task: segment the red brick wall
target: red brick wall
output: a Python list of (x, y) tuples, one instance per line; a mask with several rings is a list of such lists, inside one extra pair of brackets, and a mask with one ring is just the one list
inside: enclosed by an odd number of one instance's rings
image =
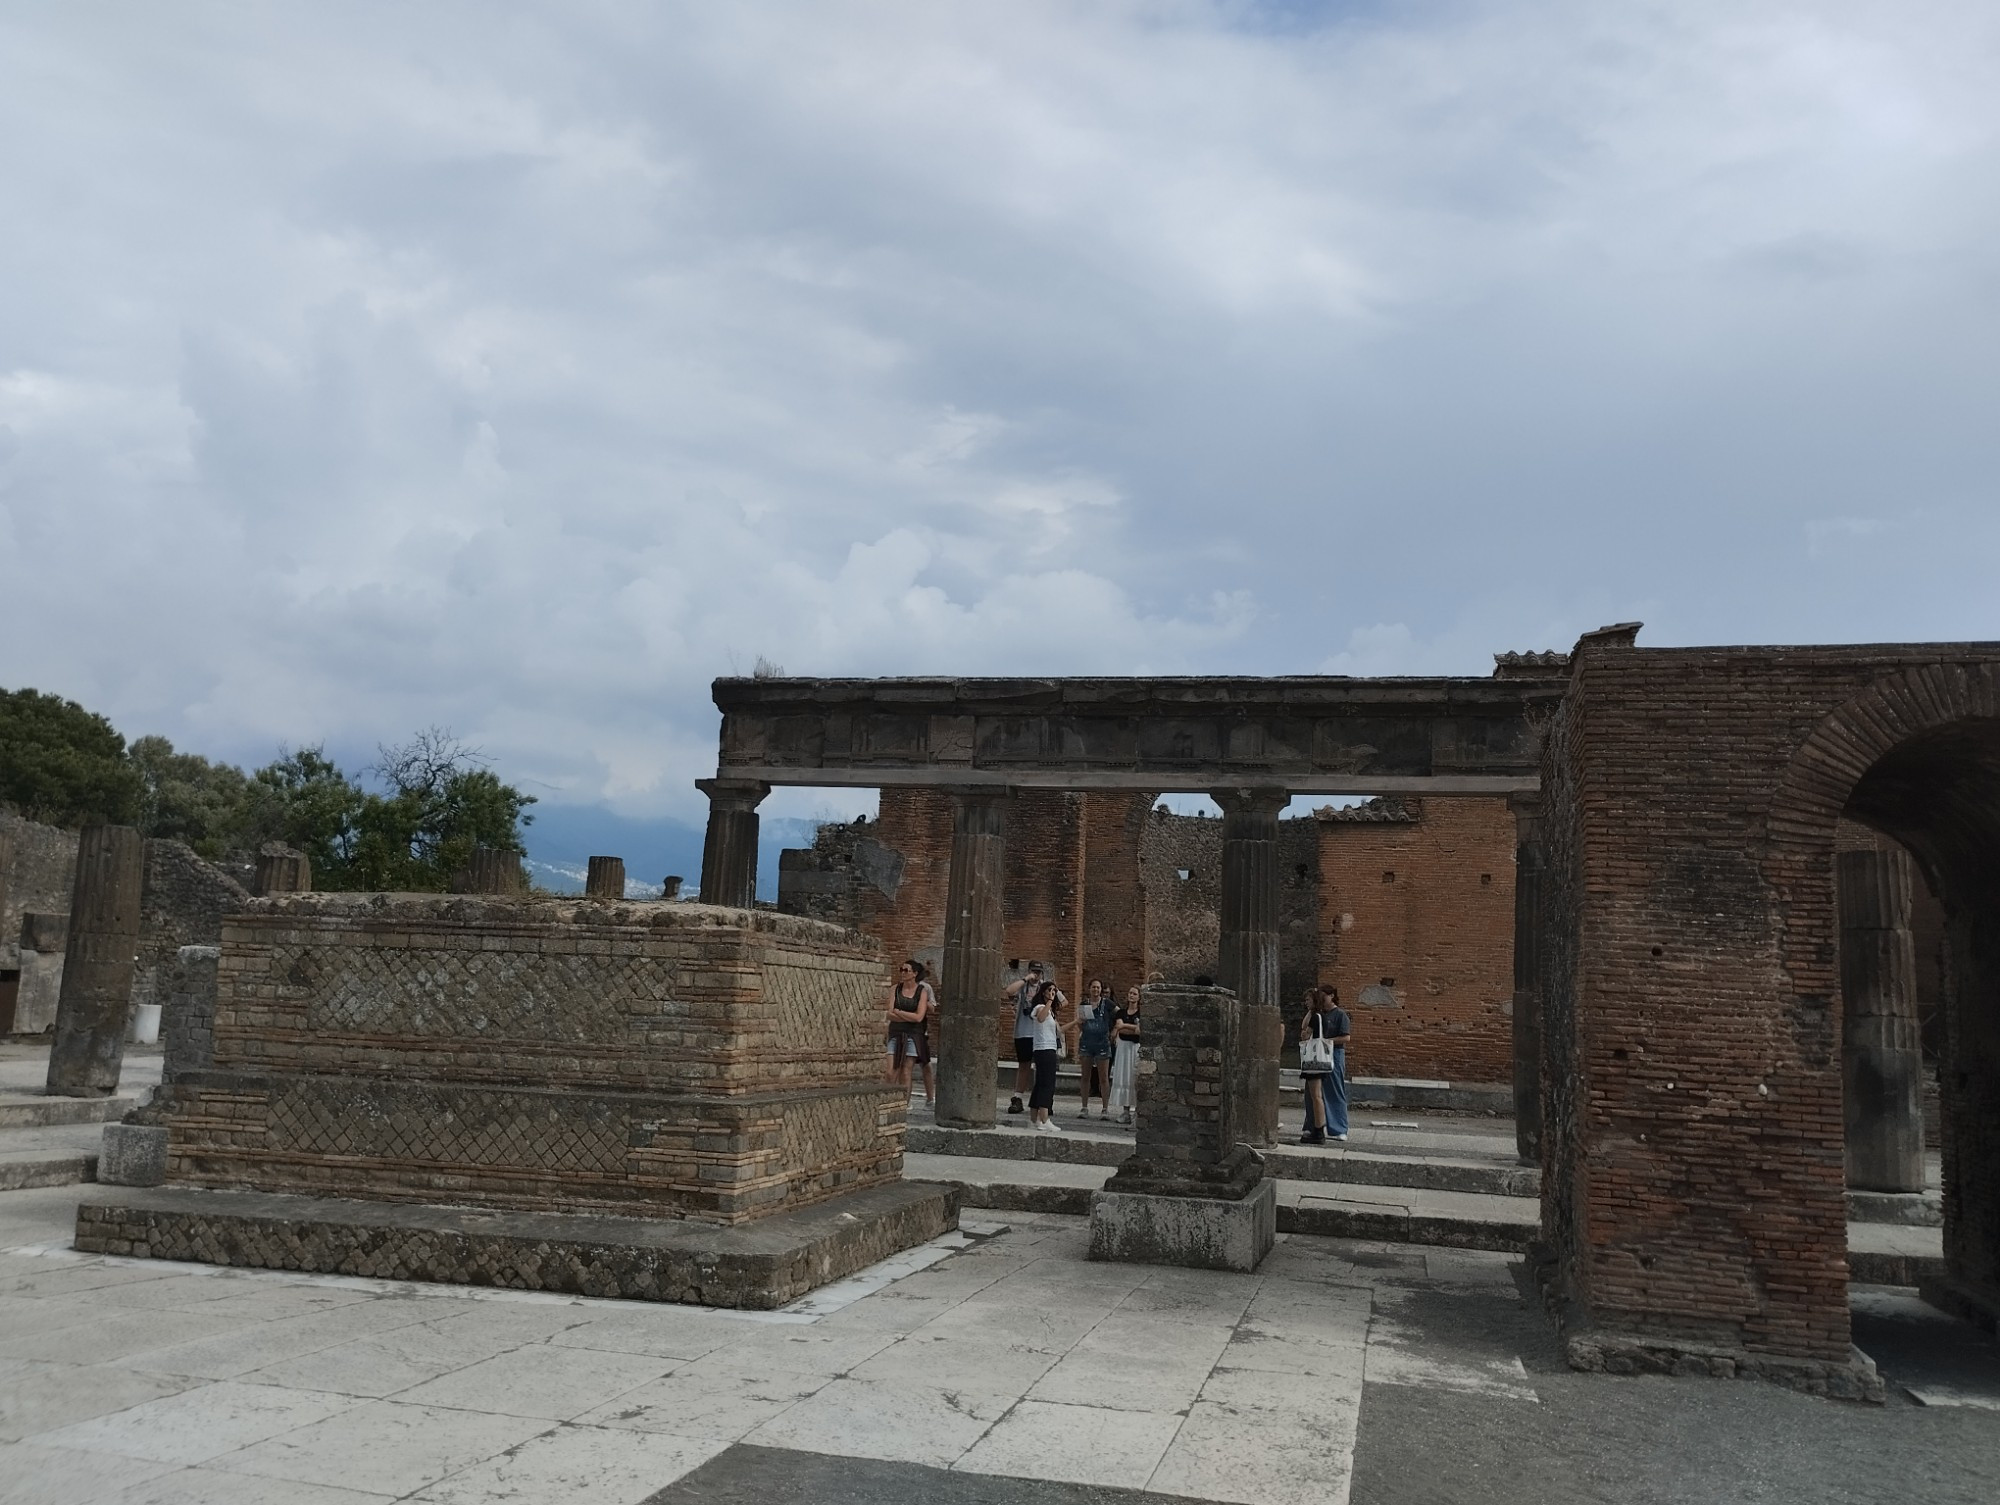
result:
[(1320, 819), (1320, 979), (1337, 987), (1356, 1031), (1350, 1050), (1350, 1074), (1490, 1083), (1512, 1080), (1512, 985), (1515, 823), (1504, 799), (1428, 799), (1406, 802), (1419, 819), (1403, 822)]
[[(1842, 1365), (1847, 1357), (1844, 1173), (1833, 852), (1842, 807), (1876, 798), (1876, 818), (1957, 884), (1961, 902), (1993, 894), (2000, 777), (1971, 731), (2000, 698), (2000, 659), (1990, 648), (1643, 650), (1585, 641), (1574, 664), (1571, 694), (1544, 741), (1551, 932), (1545, 996), (1545, 1232), (1556, 1247), (1569, 1290), (1600, 1327)], [(1947, 1253), (1958, 1271), (1993, 1284), (2000, 1233), (2000, 1041), (1981, 1058), (1955, 1062), (1959, 1099), (1947, 1103)], [(1997, 979), (1967, 976), (1985, 1010)], [(1981, 954), (1969, 929), (1964, 954)]]
[(1154, 800), (1148, 793), (1087, 793), (1083, 798), (1084, 838), (1084, 871), (1082, 960), (1084, 981), (1103, 980), (1118, 997), (1130, 986), (1145, 981), (1148, 925), (1147, 897), (1142, 881), (1141, 848)]

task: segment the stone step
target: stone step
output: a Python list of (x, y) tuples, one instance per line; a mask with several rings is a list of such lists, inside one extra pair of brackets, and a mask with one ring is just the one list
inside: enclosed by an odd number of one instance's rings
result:
[(99, 1156), (95, 1154), (81, 1156), (19, 1157), (0, 1151), (0, 1192), (70, 1185), (95, 1182)]
[[(1537, 1168), (1482, 1157), (1409, 1152), (1391, 1148), (1352, 1144), (1323, 1146), (1280, 1146), (1262, 1152), (1279, 1179), (1384, 1186), (1528, 1198), (1539, 1197), (1540, 1182)], [(907, 1151), (918, 1154), (1112, 1167), (1122, 1162), (1134, 1148), (1130, 1135), (1114, 1137), (1104, 1132), (1072, 1132), (1067, 1124), (1061, 1135), (1044, 1135), (1022, 1128), (960, 1130), (913, 1123), (908, 1129)]]
[[(1473, 1194), (1414, 1187), (1360, 1186), (1280, 1178), (1278, 1182), (1278, 1230), (1285, 1232), (1507, 1252), (1523, 1251), (1539, 1226), (1539, 1204), (1534, 1199)], [(964, 1206), (1002, 1210), (1088, 1215), (1090, 1197), (1111, 1175), (1111, 1167), (1067, 1162), (910, 1154), (904, 1160), (907, 1180), (953, 1181), (960, 1187)]]
[[(1349, 1103), (1396, 1109), (1486, 1114), (1511, 1117), (1515, 1108), (1511, 1085), (1499, 1084), (1457, 1083), (1435, 1080), (1358, 1077), (1349, 1079)], [(1281, 1072), (1281, 1099), (1289, 1106), (1297, 1106), (1303, 1094), (1298, 1072), (1288, 1069)], [(995, 1079), (999, 1087), (1011, 1092), (1017, 1067), (1014, 1061), (1000, 1060)], [(1066, 1060), (1058, 1067), (1059, 1082), (1072, 1086), (1082, 1077), (1079, 1064)]]
[(0, 1191), (66, 1185), (95, 1181), (103, 1129), (102, 1123), (79, 1123), (0, 1130)]
[(0, 1092), (0, 1130), (22, 1129), (84, 1124), (100, 1124), (117, 1120), (142, 1105), (145, 1097), (134, 1095), (89, 1098), (49, 1096), (38, 1093)]
[[(1505, 1252), (1523, 1252), (1539, 1232), (1539, 1202), (1530, 1197), (1489, 1195), (1426, 1187), (1332, 1182), (1281, 1176), (1278, 1181), (1279, 1232)], [(1030, 1159), (911, 1153), (904, 1158), (906, 1179), (956, 1182), (966, 1207), (1088, 1216), (1090, 1195), (1110, 1179), (1111, 1166), (1048, 1158)], [(1942, 1236), (1939, 1228), (1905, 1224), (1851, 1223), (1847, 1232), (1850, 1277), (1857, 1282), (1909, 1286), (1943, 1274)], [(1059, 1145), (1066, 1136), (1035, 1136), (1042, 1145)]]

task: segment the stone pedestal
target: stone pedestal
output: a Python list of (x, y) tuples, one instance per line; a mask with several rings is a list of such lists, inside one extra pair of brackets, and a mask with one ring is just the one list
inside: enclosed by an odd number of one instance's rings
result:
[(1852, 1188), (1891, 1192), (1921, 1192), (1924, 1184), (1921, 1045), (1915, 998), (1915, 955), (1910, 923), (1913, 877), (1908, 855), (1894, 850), (1841, 852), (1837, 858), (1843, 1022), (1843, 1078), (1847, 1180)]
[(626, 895), (625, 863), (618, 856), (589, 856), (585, 892), (587, 897), (605, 900), (622, 901)]
[(46, 1086), (49, 1095), (108, 1096), (116, 1090), (122, 1061), (141, 920), (141, 902), (145, 865), (145, 841), (136, 830), (122, 826), (90, 825), (80, 834), (61, 989)]
[(274, 843), (260, 849), (255, 870), (254, 890), (257, 895), (310, 892), (312, 888), (312, 872), (310, 860), (304, 852)]
[(710, 812), (705, 836), (699, 897), (702, 903), (748, 909), (755, 906), (757, 855), (760, 822), (756, 809), (771, 787), (760, 782), (717, 778), (697, 781), (697, 786), (710, 798)]
[(1153, 984), (1142, 992), (1146, 1028), (1143, 1058), (1155, 1068), (1139, 1101), (1135, 1150), (1091, 1201), (1090, 1258), (1252, 1271), (1272, 1246), (1276, 1229), (1276, 1194), (1261, 1157), (1241, 1139), (1252, 1108), (1240, 1093), (1240, 1054), (1250, 1049), (1244, 1006), (1227, 989)]
[(154, 1187), (164, 1184), (167, 1175), (168, 1131), (163, 1127), (122, 1123), (104, 1125), (96, 1179), (100, 1184), (121, 1186)]
[(1234, 1200), (1121, 1193), (1107, 1188), (1092, 1196), (1089, 1258), (1243, 1272), (1253, 1272), (1275, 1243), (1277, 1202), (1276, 1181), (1264, 1179), (1244, 1197)]
[(510, 849), (474, 847), (465, 866), (455, 877), (452, 887), (454, 892), (472, 895), (503, 896), (524, 894), (527, 886), (519, 852)]
[(1280, 988), (1278, 820), (1290, 797), (1286, 789), (1273, 788), (1215, 790), (1211, 795), (1223, 811), (1220, 893), (1218, 981), (1231, 991), (1256, 1021), (1243, 1042), (1235, 1091), (1243, 1096), (1249, 1109), (1238, 1122), (1243, 1140), (1262, 1147), (1277, 1143), (1279, 1055), (1283, 1039)]
[(1518, 1157), (1525, 1163), (1539, 1164), (1542, 1126), (1541, 1085), (1541, 1011), (1543, 903), (1543, 863), (1540, 839), (1540, 797), (1533, 795), (1510, 798), (1517, 829), (1513, 958), (1512, 1032), (1514, 1106)]
[(961, 1128), (991, 1127), (995, 1120), (995, 1072), (994, 1015), (1004, 980), (1005, 793), (985, 789), (954, 793), (954, 824), (939, 997), (936, 1118), (940, 1125)]

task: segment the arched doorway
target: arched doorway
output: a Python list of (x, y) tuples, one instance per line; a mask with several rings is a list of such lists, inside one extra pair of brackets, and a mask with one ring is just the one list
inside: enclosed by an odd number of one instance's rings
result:
[(1829, 963), (1837, 957), (1833, 856), (1836, 822), (1843, 816), (1886, 834), (1912, 855), (1944, 908), (1946, 936), (1940, 1062), (1945, 1278), (1926, 1294), (1991, 1328), (2000, 1312), (2000, 672), (1989, 666), (1928, 665), (1887, 676), (1822, 719), (1794, 756), (1772, 813), (1773, 869), (1794, 900), (1785, 925), (1785, 963), (1796, 979), (1831, 983)]

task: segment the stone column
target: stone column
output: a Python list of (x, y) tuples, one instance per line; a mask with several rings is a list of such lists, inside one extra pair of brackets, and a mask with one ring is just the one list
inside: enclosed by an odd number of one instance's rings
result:
[(946, 907), (944, 951), (939, 991), (939, 1052), (937, 1066), (937, 1122), (949, 1127), (990, 1128), (995, 1120), (996, 1074), (995, 1018), (1004, 979), (1005, 790), (983, 789), (953, 791), (954, 825)]
[(594, 855), (589, 857), (585, 893), (587, 897), (608, 900), (624, 900), (626, 888), (625, 865), (620, 857)]
[(1223, 811), (1218, 983), (1232, 992), (1243, 1005), (1245, 1040), (1254, 1046), (1240, 1051), (1237, 1090), (1246, 1107), (1236, 1121), (1247, 1143), (1263, 1146), (1275, 1144), (1278, 1136), (1279, 1056), (1283, 1042), (1280, 989), (1278, 820), (1290, 797), (1282, 787), (1214, 790), (1212, 796)]
[(521, 866), (521, 854), (510, 849), (475, 847), (470, 854), (465, 868), (458, 874), (453, 886), (456, 892), (466, 894), (499, 896), (520, 894), (526, 891), (526, 878)]
[(704, 846), (699, 896), (702, 903), (742, 908), (754, 907), (759, 826), (757, 806), (770, 790), (768, 783), (718, 777), (697, 781), (697, 787), (709, 796), (711, 805)]
[(1512, 1029), (1514, 1107), (1518, 1156), (1524, 1163), (1539, 1164), (1542, 1126), (1541, 1093), (1541, 1017), (1543, 901), (1543, 860), (1540, 836), (1541, 798), (1538, 794), (1513, 796), (1509, 802), (1516, 819), (1517, 835), (1514, 906)]
[(303, 852), (274, 843), (261, 849), (257, 859), (254, 882), (257, 894), (305, 893), (312, 891), (312, 872), (309, 859)]
[(146, 844), (137, 830), (127, 827), (91, 824), (80, 835), (60, 998), (45, 1090), (52, 1096), (107, 1096), (116, 1091), (121, 1068), (140, 927)]
[(1915, 995), (1915, 955), (1911, 929), (1912, 873), (1909, 856), (1899, 850), (1842, 852), (1837, 857), (1843, 1011), (1843, 1073), (1847, 1178), (1850, 1188), (1919, 1194), (1924, 1188), (1924, 1144), (1921, 1091), (1922, 1063)]

